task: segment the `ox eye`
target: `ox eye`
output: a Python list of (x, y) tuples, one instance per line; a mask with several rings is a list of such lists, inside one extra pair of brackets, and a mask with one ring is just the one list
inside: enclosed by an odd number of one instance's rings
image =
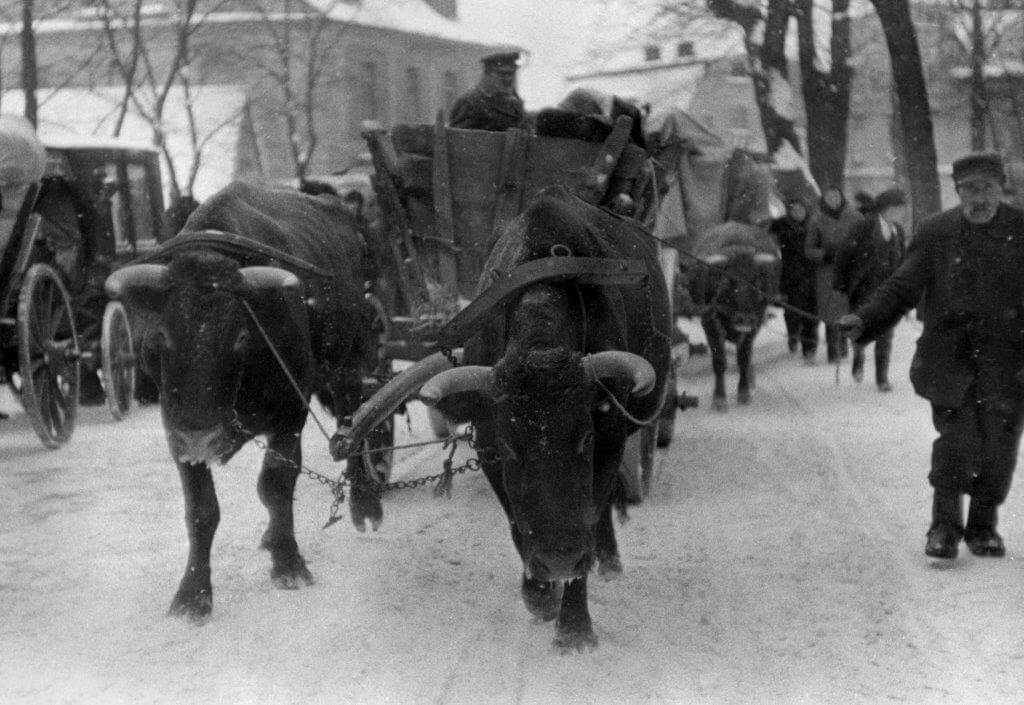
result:
[(249, 332), (243, 328), (238, 334), (235, 340), (232, 348), (234, 353), (240, 354), (246, 350), (249, 342)]

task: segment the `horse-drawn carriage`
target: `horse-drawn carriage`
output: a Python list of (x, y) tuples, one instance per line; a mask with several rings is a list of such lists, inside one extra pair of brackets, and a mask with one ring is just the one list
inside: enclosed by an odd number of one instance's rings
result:
[(79, 403), (106, 403), (115, 419), (122, 419), (129, 411), (133, 393), (135, 369), (128, 317), (120, 303), (107, 301), (102, 282), (114, 268), (157, 244), (163, 211), (157, 150), (108, 140), (40, 143), (30, 126), (22, 120), (5, 116), (0, 120), (2, 208), (0, 212), (0, 381), (7, 381), (16, 392), (36, 433), (47, 447), (56, 448), (68, 440), (74, 428)]

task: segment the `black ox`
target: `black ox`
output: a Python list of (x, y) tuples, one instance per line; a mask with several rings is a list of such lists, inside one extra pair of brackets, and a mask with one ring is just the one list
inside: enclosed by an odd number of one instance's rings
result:
[(541, 192), (500, 238), (485, 265), (480, 289), (486, 289), (496, 271), (507, 274), (521, 263), (560, 252), (585, 257), (642, 259), (646, 276), (643, 284), (616, 285), (570, 281), (534, 283), (515, 293), (465, 346), (464, 365), (442, 372), (423, 385), (419, 395), (455, 419), (473, 421), (484, 472), (510, 520), (513, 540), (523, 562), (522, 596), (529, 611), (545, 620), (557, 619), (556, 647), (576, 650), (596, 643), (587, 602), (587, 575), (596, 562), (604, 575), (621, 572), (611, 510), (619, 485), (618, 470), (627, 436), (637, 431), (636, 421), (656, 415), (664, 401), (669, 365), (669, 313), (667, 296), (652, 238), (636, 224), (591, 206), (558, 187)]
[[(123, 299), (134, 318), (141, 366), (157, 380), (165, 433), (181, 478), (190, 548), (186, 569), (169, 612), (198, 620), (211, 612), (210, 549), (220, 514), (209, 464), (225, 462), (254, 436), (265, 435), (267, 447), (258, 481), (258, 493), (270, 516), (260, 545), (271, 552), (271, 579), (279, 588), (296, 588), (313, 580), (294, 538), (292, 500), (301, 457), (300, 436), (308, 414), (303, 402), (315, 391), (323, 404), (341, 419), (359, 405), (363, 375), (372, 372), (377, 360), (377, 340), (372, 330), (373, 313), (362, 294), (363, 243), (351, 218), (337, 197), (315, 197), (236, 182), (209, 199), (188, 218), (181, 233), (164, 245), (166, 264), (135, 264), (117, 271), (106, 282), (109, 295)], [(316, 265), (330, 273), (329, 277), (300, 272), (301, 267), (245, 265), (269, 259), (257, 251), (232, 250), (184, 241), (207, 230), (235, 234)], [(380, 502), (373, 483), (358, 468), (353, 472), (352, 513), (356, 523), (381, 521)], [(301, 392), (289, 380), (266, 339), (270, 339)]]
[(727, 405), (724, 378), (727, 365), (726, 342), (735, 343), (738, 373), (737, 401), (741, 404), (750, 404), (752, 383), (751, 357), (754, 340), (765, 319), (766, 310), (771, 298), (777, 293), (780, 270), (778, 247), (763, 228), (731, 221), (711, 227), (700, 244), (698, 254), (704, 266), (693, 280), (691, 295), (704, 306), (701, 322), (710, 348), (715, 379), (713, 406), (717, 411), (726, 411)]

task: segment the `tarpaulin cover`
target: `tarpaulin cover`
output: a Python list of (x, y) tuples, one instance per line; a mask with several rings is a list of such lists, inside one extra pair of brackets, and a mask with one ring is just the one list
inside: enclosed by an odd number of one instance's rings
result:
[(37, 137), (31, 124), (22, 117), (11, 115), (0, 115), (0, 186), (8, 186), (24, 184), (37, 181), (43, 176), (46, 158), (44, 147)]

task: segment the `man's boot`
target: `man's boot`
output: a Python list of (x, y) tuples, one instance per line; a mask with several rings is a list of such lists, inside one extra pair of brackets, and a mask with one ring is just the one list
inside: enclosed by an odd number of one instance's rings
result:
[(995, 528), (997, 520), (997, 504), (988, 499), (973, 497), (970, 503), (967, 524), (964, 537), (969, 549), (974, 555), (981, 556), (1001, 557), (1005, 555), (1005, 548), (1002, 538), (996, 533)]
[(927, 535), (925, 554), (932, 557), (952, 559), (956, 557), (958, 552), (958, 545), (963, 533), (961, 494), (936, 488), (933, 500), (933, 521)]

